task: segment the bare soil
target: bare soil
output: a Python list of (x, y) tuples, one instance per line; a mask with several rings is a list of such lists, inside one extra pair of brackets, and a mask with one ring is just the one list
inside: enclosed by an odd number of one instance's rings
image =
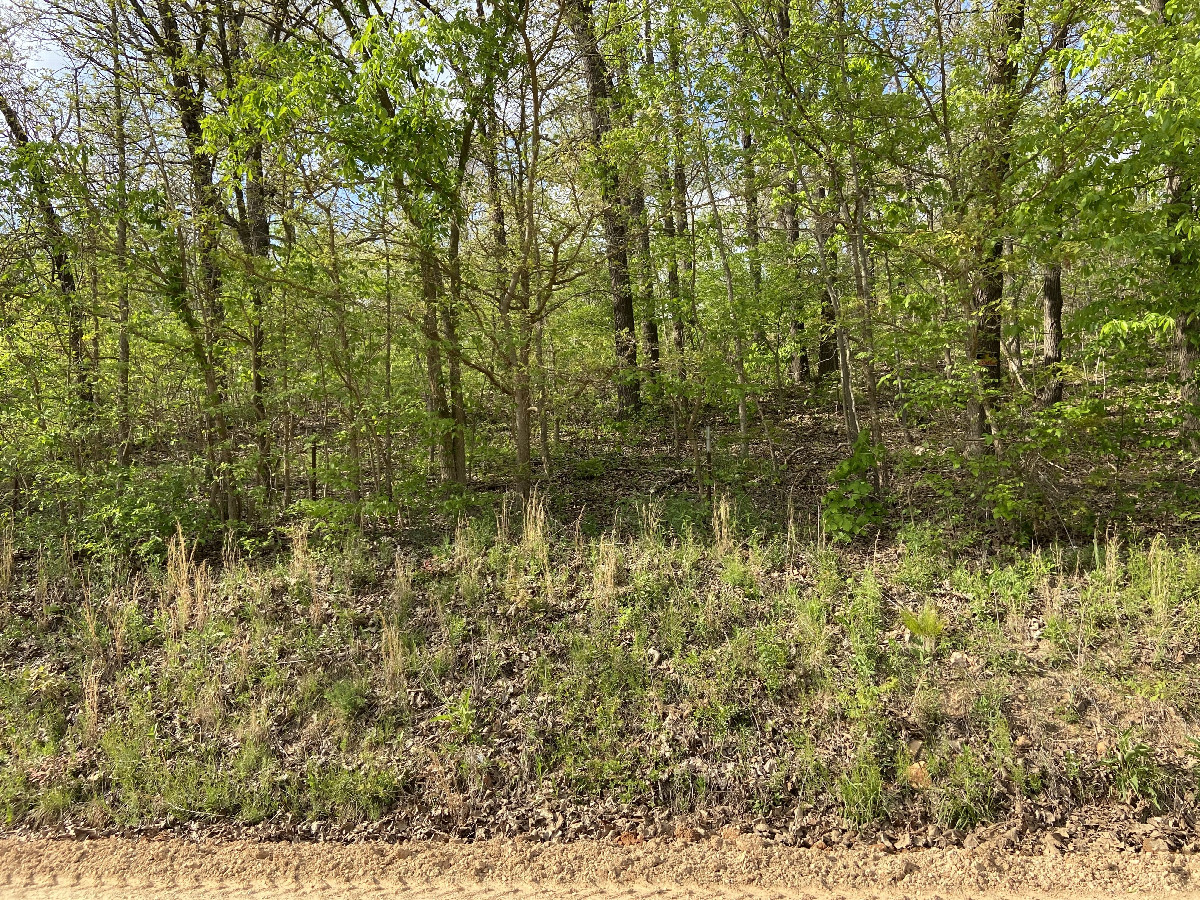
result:
[(778, 846), (753, 836), (728, 833), (704, 839), (652, 840), (627, 846), (609, 840), (552, 844), (507, 840), (466, 843), (351, 844), (214, 842), (170, 837), (73, 841), (36, 838), (0, 840), (0, 898), (151, 900), (318, 898), (325, 900), (384, 897), (524, 900), (537, 897), (618, 900), (642, 898), (812, 898), (1014, 898), (1098, 898), (1118, 895), (1200, 897), (1200, 855), (1096, 850), (1063, 853), (1048, 843), (1041, 854), (1018, 854), (997, 840), (975, 848), (887, 853), (880, 848), (827, 851)]

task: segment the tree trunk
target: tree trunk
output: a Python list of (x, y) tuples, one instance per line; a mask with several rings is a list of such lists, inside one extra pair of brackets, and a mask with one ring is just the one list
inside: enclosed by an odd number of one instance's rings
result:
[(637, 238), (637, 264), (640, 300), (643, 308), (642, 335), (648, 376), (653, 379), (657, 376), (660, 364), (660, 336), (654, 289), (655, 279), (651, 249), (649, 222), (646, 209), (644, 190), (639, 179), (630, 188), (630, 210)]
[(270, 224), (266, 201), (262, 144), (256, 142), (249, 153), (246, 181), (246, 210), (248, 243), (246, 248), (252, 264), (250, 295), (250, 318), (251, 403), (253, 414), (253, 426), (257, 454), (256, 469), (259, 484), (270, 498), (272, 489), (270, 432), (265, 399), (264, 352), (264, 309), (270, 288), (265, 277), (271, 251)]
[(117, 291), (118, 311), (117, 413), (118, 422), (117, 463), (123, 469), (130, 464), (132, 431), (130, 412), (130, 309), (128, 231), (128, 173), (126, 123), (124, 99), (124, 68), (122, 62), (117, 6), (116, 2), (110, 2), (110, 31), (113, 72), (113, 126), (117, 168), (115, 232), (114, 253), (118, 280)]
[(637, 343), (632, 292), (629, 269), (628, 226), (628, 203), (622, 194), (618, 169), (606, 156), (604, 140), (612, 127), (612, 87), (608, 66), (600, 50), (595, 31), (591, 0), (565, 0), (566, 14), (582, 56), (587, 87), (587, 111), (590, 123), (590, 137), (593, 148), (599, 157), (601, 215), (605, 240), (605, 252), (612, 297), (617, 375), (618, 414), (629, 417), (640, 406), (640, 388), (637, 369)]
[[(1200, 453), (1200, 380), (1197, 373), (1197, 366), (1200, 361), (1200, 316), (1191, 307), (1194, 302), (1184, 302), (1184, 308), (1175, 313), (1175, 341), (1177, 357), (1177, 369), (1180, 382), (1180, 433), (1192, 453)], [(1187, 166), (1188, 159), (1182, 166), (1176, 159), (1166, 165), (1168, 206), (1166, 218), (1166, 231), (1174, 238), (1168, 256), (1169, 271), (1173, 279), (1182, 282), (1185, 276), (1184, 268), (1194, 265), (1194, 258), (1186, 261), (1177, 231), (1185, 216), (1191, 215), (1196, 187)], [(1169, 27), (1174, 24), (1167, 12), (1166, 0), (1150, 0), (1149, 6), (1161, 24)]]
[[(1197, 373), (1197, 365), (1200, 360), (1200, 316), (1193, 309), (1183, 308), (1175, 314), (1175, 338), (1180, 389), (1181, 434), (1191, 452), (1200, 454), (1200, 378)], [(1173, 234), (1190, 204), (1191, 196), (1195, 191), (1192, 181), (1173, 165), (1168, 171), (1168, 187), (1171, 209), (1168, 217), (1170, 230)], [(1182, 282), (1185, 263), (1182, 248), (1177, 244), (1170, 250), (1169, 261), (1172, 274)]]
[(749, 385), (744, 363), (745, 352), (742, 325), (736, 306), (736, 297), (728, 244), (715, 194), (714, 184), (709, 159), (709, 150), (700, 134), (700, 158), (716, 235), (717, 247), (721, 262), (729, 311), (730, 325), (734, 341), (733, 366), (738, 382), (737, 402), (740, 440), (743, 459), (749, 456), (748, 411), (748, 401)]
[(673, 17), (668, 30), (668, 61), (670, 80), (670, 126), (672, 158), (667, 211), (663, 216), (673, 218), (671, 233), (674, 239), (675, 252), (673, 261), (678, 271), (678, 262), (682, 257), (682, 273), (678, 275), (678, 314), (675, 318), (673, 338), (679, 356), (678, 377), (682, 383), (686, 376), (685, 353), (688, 327), (694, 324), (695, 249), (689, 224), (687, 186), (687, 175), (685, 167), (684, 116), (682, 105), (682, 73), (679, 30)]
[(1017, 72), (1013, 50), (1024, 30), (1025, 0), (1015, 0), (1004, 13), (998, 46), (994, 48), (988, 90), (997, 112), (981, 173), (981, 197), (990, 207), (987, 211), (987, 224), (996, 236), (984, 238), (976, 281), (972, 292), (975, 322), (972, 332), (971, 355), (975, 361), (979, 380), (977, 396), (968, 403), (967, 439), (969, 452), (981, 453), (990, 407), (1000, 401), (1003, 391), (1002, 348), (1002, 306), (1004, 291), (1004, 238), (997, 234), (1002, 216), (1003, 191), (1011, 170), (1011, 135), (1017, 113), (1018, 99), (1013, 96)]
[(1043, 309), (1043, 334), (1042, 365), (1047, 377), (1041, 396), (1041, 404), (1048, 407), (1063, 400), (1062, 355), (1062, 315), (1063, 303), (1061, 263), (1056, 260), (1047, 265), (1042, 277)]
[(193, 353), (203, 371), (206, 389), (206, 442), (212, 455), (214, 503), (225, 521), (236, 521), (240, 516), (240, 503), (233, 480), (233, 457), (227, 418), (222, 277), (218, 260), (220, 228), (228, 214), (220, 188), (215, 180), (216, 164), (203, 131), (204, 109), (202, 87), (198, 88), (188, 67), (193, 61), (183, 43), (174, 9), (168, 0), (160, 0), (156, 5), (159, 22), (150, 21), (141, 6), (134, 6), (135, 11), (154, 40), (168, 70), (167, 85), (186, 144), (190, 180), (195, 202), (196, 252), (199, 270), (198, 281), (203, 323), (201, 328), (184, 292), (180, 293), (176, 310), (192, 333), (203, 342), (198, 348), (193, 341)]
[[(448, 256), (449, 292), (441, 307), (442, 334), (447, 350), (451, 416), (453, 420), (452, 448), (453, 454), (452, 480), (458, 484), (465, 484), (467, 480), (466, 459), (466, 411), (462, 380), (462, 364), (458, 333), (458, 317), (462, 302), (461, 235), (464, 203), (455, 204), (450, 226)], [(460, 193), (464, 185), (475, 130), (473, 118), (462, 133), (456, 170), (456, 183)]]
[[(90, 383), (84, 351), (83, 312), (80, 307), (74, 270), (72, 266), (70, 243), (65, 232), (61, 218), (51, 196), (49, 185), (37, 163), (32, 163), (30, 174), (33, 197), (41, 220), (42, 235), (50, 261), (52, 279), (59, 289), (68, 318), (68, 336), (69, 358), (68, 383), (72, 386), (75, 399), (80, 405), (80, 413), (91, 416), (85, 408), (91, 406)], [(19, 150), (24, 150), (31, 142), (28, 132), (5, 96), (0, 95), (0, 114), (7, 124), (13, 145)]]
[(453, 422), (448, 405), (444, 381), (440, 333), (438, 325), (438, 291), (437, 262), (431, 250), (422, 247), (419, 262), (424, 309), (422, 326), (425, 343), (425, 353), (427, 384), (426, 399), (429, 417), (433, 431), (431, 445), (435, 451), (439, 466), (439, 477), (443, 482), (453, 480), (455, 460), (453, 433)]
[[(1063, 400), (1062, 353), (1062, 316), (1063, 304), (1062, 281), (1062, 264), (1058, 256), (1062, 233), (1061, 222), (1055, 222), (1055, 233), (1052, 238), (1051, 257), (1044, 266), (1042, 277), (1043, 324), (1042, 335), (1042, 368), (1045, 379), (1039, 399), (1042, 406), (1048, 407)], [(1066, 99), (1066, 75), (1063, 62), (1055, 58), (1055, 68), (1049, 89), (1051, 113), (1057, 117)], [(1055, 150), (1054, 175), (1059, 178), (1064, 174), (1065, 160), (1060, 146)], [(1052, 50), (1061, 54), (1066, 48), (1067, 31), (1063, 28), (1052, 45)], [(1062, 211), (1061, 204), (1056, 203), (1053, 210), (1056, 218), (1061, 219)]]

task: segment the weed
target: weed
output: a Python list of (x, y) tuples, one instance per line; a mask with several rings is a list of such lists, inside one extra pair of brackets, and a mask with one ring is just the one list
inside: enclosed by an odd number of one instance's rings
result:
[(610, 612), (614, 608), (621, 575), (622, 563), (617, 539), (615, 535), (601, 536), (597, 544), (593, 572), (593, 597), (597, 611)]
[(404, 692), (407, 686), (406, 677), (408, 653), (404, 634), (397, 623), (383, 622), (381, 629), (381, 672), (385, 689), (394, 695)]
[[(936, 816), (944, 826), (967, 830), (992, 819), (995, 814), (997, 800), (993, 773), (968, 746), (955, 754), (948, 767), (940, 779), (941, 784), (936, 795)], [(941, 767), (935, 768), (935, 778)]]
[(82, 678), (82, 729), (84, 741), (89, 744), (94, 743), (97, 737), (100, 718), (100, 692), (101, 672), (99, 667), (90, 662), (85, 669)]
[(938, 641), (945, 629), (945, 624), (935, 603), (931, 600), (927, 600), (918, 613), (904, 608), (900, 610), (900, 621), (911, 635), (919, 641), (922, 653), (927, 660), (932, 658)]
[(445, 712), (435, 717), (434, 721), (447, 723), (454, 734), (463, 742), (471, 742), (476, 737), (475, 718), (475, 712), (472, 702), (470, 689), (464, 689), (457, 698), (447, 703)]
[(15, 559), (15, 549), (12, 524), (8, 522), (0, 531), (0, 627), (2, 627), (7, 617), (11, 597)]
[(663, 509), (661, 501), (652, 500), (645, 503), (639, 503), (637, 507), (637, 515), (641, 540), (650, 547), (656, 547), (662, 544), (663, 530)]
[(874, 572), (868, 569), (851, 592), (850, 601), (842, 617), (842, 624), (848, 636), (855, 665), (859, 672), (865, 674), (873, 671), (879, 648), (879, 634), (882, 623), (882, 591)]
[(325, 698), (330, 705), (346, 723), (353, 720), (363, 711), (367, 704), (367, 687), (361, 680), (352, 678), (345, 678), (334, 682), (325, 692)]
[(1196, 762), (1200, 764), (1200, 737), (1192, 735), (1187, 738), (1187, 748), (1186, 752), (1189, 757)]
[(395, 554), (393, 576), (391, 590), (391, 600), (393, 621), (398, 624), (404, 623), (407, 619), (414, 599), (413, 574), (411, 563), (406, 555), (397, 549)]
[(1111, 789), (1114, 796), (1127, 803), (1145, 800), (1153, 807), (1158, 808), (1162, 783), (1162, 773), (1151, 748), (1143, 742), (1135, 741), (1131, 731), (1127, 730), (1118, 737), (1114, 745), (1100, 761), (1111, 777)]
[(35, 613), (39, 627), (43, 629), (48, 626), (50, 617), (50, 584), (45, 555), (39, 550), (35, 581)]
[(291, 553), (288, 569), (288, 577), (289, 591), (294, 598), (302, 602), (312, 600), (316, 586), (316, 571), (309, 545), (308, 527), (306, 523), (302, 523), (289, 530)]
[(868, 741), (861, 744), (850, 769), (838, 780), (838, 792), (842, 802), (843, 814), (846, 820), (857, 825), (866, 825), (883, 819), (886, 811), (886, 801), (883, 776), (877, 761), (873, 744)]
[(88, 654), (93, 657), (98, 656), (101, 652), (102, 642), (99, 628), (98, 615), (92, 603), (89, 589), (85, 588), (84, 598), (80, 612), (86, 635), (86, 645)]
[(908, 524), (901, 528), (897, 538), (901, 544), (901, 558), (894, 577), (898, 582), (917, 594), (928, 594), (933, 588), (943, 565), (944, 549), (940, 533), (930, 524), (917, 525)]
[(530, 559), (536, 559), (548, 564), (548, 520), (544, 500), (535, 489), (523, 506), (521, 546)]

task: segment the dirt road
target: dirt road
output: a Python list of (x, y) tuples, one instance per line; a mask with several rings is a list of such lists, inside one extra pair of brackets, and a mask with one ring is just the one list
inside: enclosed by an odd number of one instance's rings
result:
[(754, 837), (718, 837), (686, 844), (649, 842), (629, 847), (591, 841), (552, 845), (521, 842), (377, 844), (207, 843), (177, 838), (80, 840), (0, 839), (0, 898), (39, 900), (284, 900), (372, 900), (385, 897), (418, 900), (531, 900), (536, 897), (566, 900), (726, 900), (895, 898), (1099, 898), (1119, 895), (1200, 897), (1200, 857), (1168, 853), (1098, 852), (1022, 855), (986, 844), (974, 850), (931, 850), (892, 854), (876, 850), (819, 851), (765, 845)]

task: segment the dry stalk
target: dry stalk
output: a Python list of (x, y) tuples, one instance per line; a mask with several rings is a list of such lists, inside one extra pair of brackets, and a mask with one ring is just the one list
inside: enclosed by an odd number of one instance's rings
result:
[(727, 553), (734, 547), (734, 534), (733, 511), (732, 506), (727, 495), (722, 494), (714, 504), (712, 522), (715, 549), (721, 556)]
[(407, 688), (406, 675), (406, 652), (403, 633), (398, 623), (385, 622), (382, 627), (381, 637), (382, 677), (386, 689), (393, 694), (405, 693)]
[(101, 667), (93, 663), (89, 663), (84, 670), (82, 678), (83, 699), (82, 718), (83, 733), (87, 743), (93, 743), (98, 735), (100, 695)]
[(0, 531), (0, 624), (6, 619), (10, 606), (13, 579), (15, 564), (15, 544), (11, 522)]

